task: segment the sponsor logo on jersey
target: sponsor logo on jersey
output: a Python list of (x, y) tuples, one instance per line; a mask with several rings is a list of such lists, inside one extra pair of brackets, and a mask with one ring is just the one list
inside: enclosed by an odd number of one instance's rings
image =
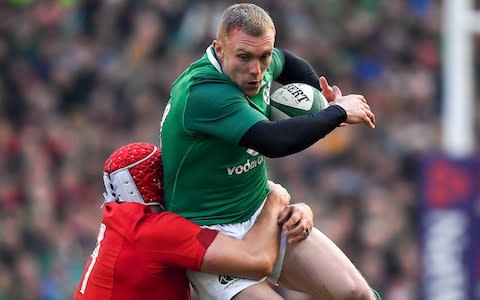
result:
[(243, 164), (242, 164), (235, 166), (229, 167), (227, 168), (227, 172), (229, 176), (234, 175), (240, 175), (249, 171), (255, 168), (260, 165), (264, 162), (264, 157), (261, 155), (257, 157), (252, 159), (247, 159), (247, 161)]

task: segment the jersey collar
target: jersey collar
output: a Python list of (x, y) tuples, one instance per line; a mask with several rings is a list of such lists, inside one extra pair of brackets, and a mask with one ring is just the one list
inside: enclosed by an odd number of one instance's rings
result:
[(222, 70), (221, 66), (217, 59), (215, 53), (214, 55), (214, 50), (212, 45), (210, 45), (206, 50), (207, 57), (210, 62), (216, 69), (219, 73), (223, 73)]

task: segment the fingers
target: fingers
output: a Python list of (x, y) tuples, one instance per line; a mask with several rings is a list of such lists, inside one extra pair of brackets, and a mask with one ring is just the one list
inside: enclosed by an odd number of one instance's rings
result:
[(367, 126), (371, 128), (375, 128), (375, 116), (371, 110), (369, 105), (368, 105), (365, 100), (364, 105), (364, 111), (365, 115), (363, 119), (363, 121)]
[[(303, 215), (299, 212), (295, 210), (292, 206), (286, 206), (280, 215), (279, 219), (279, 223), (281, 224), (283, 223), (282, 227), (284, 231), (288, 231), (291, 228), (297, 225), (298, 222), (302, 219)], [(283, 221), (283, 222), (280, 221), (280, 217), (282, 217)]]
[(376, 121), (375, 115), (370, 109), (369, 113), (369, 117), (374, 124)]
[(319, 83), (321, 88), (323, 89), (321, 90), (324, 90), (328, 92), (333, 92), (332, 86), (331, 88), (329, 85), (327, 79), (323, 76), (322, 75), (319, 79)]
[(370, 118), (366, 118), (364, 122), (369, 128), (374, 129), (375, 129), (375, 125), (371, 120)]
[(359, 120), (369, 127), (373, 129), (376, 128), (375, 123), (374, 125), (375, 119), (375, 118), (372, 112), (370, 111), (365, 111), (363, 117), (362, 116)]
[(373, 129), (375, 128), (375, 115), (369, 110), (367, 111), (366, 112), (366, 125)]
[(372, 129), (376, 127), (375, 124), (375, 116), (363, 95), (353, 94), (349, 94), (351, 95), (344, 96), (335, 100), (334, 104), (337, 104), (344, 108), (347, 113), (347, 119), (346, 123), (350, 124), (363, 123)]
[(335, 89), (330, 86), (329, 85), (327, 79), (323, 76), (321, 76), (319, 80), (319, 83), (322, 90), (322, 93), (329, 102), (335, 100), (336, 96)]
[(334, 85), (333, 88), (333, 90), (335, 95), (335, 99), (341, 97), (342, 97), (342, 93), (340, 89), (339, 90), (338, 86)]
[(305, 209), (303, 210), (298, 207), (290, 206), (284, 208), (284, 209), (279, 216), (278, 220), (279, 224), (283, 223), (282, 227), (286, 235), (288, 243), (292, 244), (293, 243), (299, 242), (307, 238), (311, 229), (313, 226), (312, 222), (312, 218), (305, 215)]
[(287, 242), (290, 244), (296, 243), (305, 240), (309, 235), (311, 226), (306, 219), (303, 218), (296, 224), (293, 227), (286, 231)]
[(278, 220), (278, 224), (282, 225), (283, 224), (291, 217), (292, 211), (290, 208), (291, 207), (285, 207), (281, 213), (279, 215)]

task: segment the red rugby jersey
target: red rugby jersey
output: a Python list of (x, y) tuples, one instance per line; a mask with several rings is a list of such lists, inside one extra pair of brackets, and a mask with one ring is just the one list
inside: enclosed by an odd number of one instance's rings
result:
[(148, 207), (137, 203), (107, 203), (103, 209), (103, 216), (96, 247), (89, 259), (79, 283), (74, 299), (82, 300), (87, 299), (103, 300), (112, 299), (118, 300), (125, 299), (155, 299), (182, 300), (191, 299), (188, 281), (184, 269), (200, 270), (203, 257), (206, 251), (216, 236), (217, 232), (204, 229), (180, 216), (169, 212), (159, 213), (152, 213)]

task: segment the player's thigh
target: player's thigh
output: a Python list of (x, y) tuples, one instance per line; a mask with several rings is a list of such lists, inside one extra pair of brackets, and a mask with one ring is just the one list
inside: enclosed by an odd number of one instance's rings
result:
[(280, 286), (303, 292), (322, 299), (370, 299), (371, 293), (367, 283), (352, 263), (346, 256), (331, 240), (318, 230), (314, 228), (307, 239), (299, 243), (292, 245), (288, 244), (279, 281)]
[(245, 289), (232, 298), (232, 300), (283, 300), (283, 298), (273, 290), (269, 284), (265, 280), (263, 282), (253, 285)]

